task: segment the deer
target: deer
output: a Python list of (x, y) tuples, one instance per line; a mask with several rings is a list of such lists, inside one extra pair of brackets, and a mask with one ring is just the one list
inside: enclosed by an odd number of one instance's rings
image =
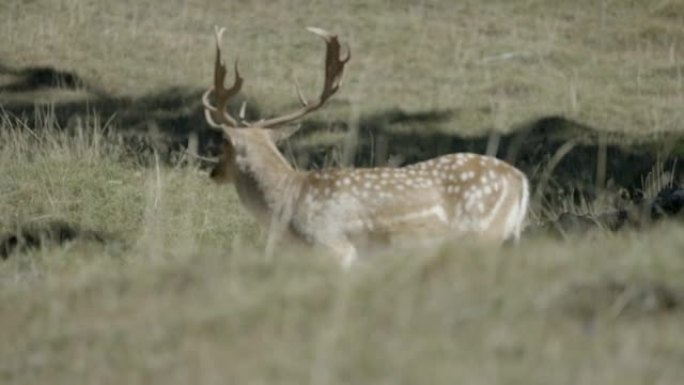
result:
[(271, 254), (276, 243), (286, 239), (324, 248), (345, 266), (351, 266), (370, 245), (390, 245), (400, 240), (461, 238), (469, 237), (499, 244), (509, 240), (517, 243), (524, 225), (529, 201), (529, 184), (525, 174), (513, 166), (494, 157), (468, 153), (454, 153), (400, 167), (342, 168), (326, 168), (315, 170), (300, 170), (293, 167), (276, 146), (300, 129), (294, 122), (319, 109), (339, 90), (346, 63), (351, 59), (351, 51), (346, 43), (344, 52), (337, 36), (325, 30), (311, 27), (306, 29), (324, 40), (326, 45), (323, 88), (315, 102), (307, 100), (297, 85), (300, 107), (283, 115), (251, 122), (244, 119), (244, 103), (237, 119), (228, 112), (228, 101), (239, 93), (244, 81), (235, 60), (233, 85), (226, 89), (225, 82), (227, 68), (222, 58), (221, 45), (225, 29), (215, 27), (216, 51), (213, 86), (205, 91), (202, 98), (206, 121), (211, 128), (221, 131), (224, 138), (218, 163), (210, 172), (210, 178), (219, 184), (233, 183), (240, 202), (267, 231), (266, 253)]

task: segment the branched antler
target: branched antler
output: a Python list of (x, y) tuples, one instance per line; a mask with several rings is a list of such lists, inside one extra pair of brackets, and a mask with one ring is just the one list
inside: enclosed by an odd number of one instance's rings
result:
[[(224, 125), (235, 128), (239, 126), (238, 122), (227, 112), (228, 101), (240, 91), (244, 80), (240, 75), (238, 67), (238, 61), (236, 58), (234, 66), (235, 77), (233, 85), (227, 89), (225, 87), (225, 78), (227, 73), (227, 69), (221, 58), (221, 50), (222, 38), (225, 28), (221, 28), (215, 27), (216, 43), (216, 53), (214, 75), (214, 86), (203, 93), (202, 101), (205, 109), (205, 117), (209, 125), (215, 128), (224, 128)], [(212, 106), (209, 100), (212, 90), (216, 101), (216, 107)]]
[(265, 120), (258, 123), (259, 127), (266, 128), (271, 128), (291, 122), (300, 118), (320, 108), (338, 89), (341, 82), (345, 64), (350, 60), (351, 56), (350, 50), (347, 46), (345, 55), (341, 57), (341, 47), (337, 36), (323, 29), (308, 26), (307, 30), (323, 38), (326, 43), (325, 72), (325, 77), (323, 89), (317, 101), (313, 103), (308, 102), (297, 85), (297, 93), (303, 108), (286, 115)]
[[(296, 120), (320, 108), (339, 88), (346, 63), (350, 60), (351, 55), (350, 50), (346, 46), (346, 54), (341, 57), (341, 47), (337, 36), (319, 28), (310, 27), (306, 29), (323, 38), (326, 43), (325, 70), (325, 77), (323, 89), (318, 99), (312, 103), (308, 102), (297, 85), (297, 92), (302, 108), (282, 116), (251, 123), (244, 121), (244, 104), (240, 114), (240, 120), (235, 119), (227, 111), (228, 101), (241, 90), (244, 79), (240, 76), (237, 58), (234, 65), (235, 79), (233, 85), (227, 89), (224, 84), (227, 71), (226, 67), (221, 58), (221, 50), (222, 38), (225, 28), (215, 27), (216, 41), (216, 54), (214, 74), (214, 86), (206, 91), (201, 98), (205, 109), (205, 117), (208, 123), (212, 127), (225, 130), (226, 128), (249, 127), (274, 128)], [(216, 106), (211, 104), (209, 99), (213, 92)]]

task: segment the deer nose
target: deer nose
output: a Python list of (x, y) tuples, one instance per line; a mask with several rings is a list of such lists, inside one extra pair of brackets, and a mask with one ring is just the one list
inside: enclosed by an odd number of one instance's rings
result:
[(209, 176), (214, 182), (219, 184), (230, 183), (231, 179), (222, 167), (218, 166), (220, 167), (215, 167), (210, 171)]
[(209, 175), (211, 179), (214, 179), (218, 177), (219, 171), (218, 172), (218, 167), (213, 167), (215, 168), (212, 168)]

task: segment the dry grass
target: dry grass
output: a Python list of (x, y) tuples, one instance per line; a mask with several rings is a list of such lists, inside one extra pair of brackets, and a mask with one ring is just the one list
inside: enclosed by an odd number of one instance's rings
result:
[[(161, 166), (151, 154), (149, 161), (153, 167), (144, 167), (117, 136), (99, 126), (80, 126), (72, 133), (64, 132), (50, 126), (37, 131), (20, 124), (12, 118), (6, 118), (0, 128), (1, 158), (0, 209), (1, 214), (0, 231), (6, 231), (28, 220), (36, 221), (63, 220), (97, 230), (105, 230), (127, 239), (142, 237), (142, 243), (155, 239), (159, 242), (175, 239), (185, 243), (185, 236), (200, 236), (196, 241), (220, 237), (230, 244), (234, 239), (229, 234), (243, 233), (255, 238), (255, 226), (236, 207), (236, 197), (209, 183), (206, 173), (193, 167), (169, 168)], [(175, 222), (174, 226), (166, 227), (168, 221)], [(194, 248), (194, 243), (189, 243), (187, 247)]]
[[(213, 186), (199, 169), (185, 165), (160, 165), (152, 155), (143, 165), (100, 120), (86, 119), (71, 132), (60, 132), (48, 114), (34, 128), (8, 117), (0, 118), (0, 235), (25, 224), (61, 220), (110, 236), (105, 244), (80, 239), (18, 254), (0, 264), (0, 383), (141, 383), (357, 384), (372, 383), (677, 384), (684, 375), (683, 277), (684, 226), (668, 222), (648, 231), (602, 234), (561, 242), (543, 238), (527, 239), (516, 248), (495, 249), (456, 242), (431, 250), (400, 250), (374, 256), (347, 273), (325, 256), (284, 250), (271, 260), (262, 256), (259, 232), (240, 206), (231, 188)], [(484, 1), (448, 2), (314, 1), (118, 2), (56, 0), (0, 3), (0, 56), (10, 68), (47, 65), (79, 72), (88, 83), (116, 95), (142, 95), (172, 86), (200, 88), (211, 78), (212, 24), (229, 26), (228, 53), (240, 52), (249, 95), (269, 112), (289, 107), (295, 100), (290, 81), (295, 75), (311, 94), (319, 77), (321, 45), (301, 27), (314, 24), (337, 31), (349, 41), (354, 53), (343, 89), (328, 114), (353, 120), (360, 114), (397, 107), (418, 111), (456, 109), (448, 128), (465, 132), (491, 127), (504, 131), (529, 118), (558, 113), (606, 129), (632, 131), (683, 130), (682, 53), (684, 6), (681, 1), (637, 2)]]
[(353, 122), (360, 114), (399, 107), (413, 112), (452, 109), (459, 111), (444, 129), (456, 132), (474, 132), (487, 126), (504, 132), (517, 124), (539, 116), (559, 114), (607, 130), (643, 133), (658, 131), (682, 131), (684, 91), (684, 4), (681, 0), (596, 2), (530, 1), (435, 1), (431, 2), (377, 1), (268, 1), (156, 2), (59, 0), (30, 2), (10, 1), (0, 5), (0, 34), (4, 37), (0, 55), (10, 67), (45, 65), (78, 72), (91, 84), (117, 95), (141, 95), (175, 86), (202, 89), (210, 83), (212, 59), (212, 25), (227, 25), (226, 54), (232, 58), (239, 54), (247, 81), (244, 91), (268, 112), (283, 111), (296, 102), (292, 81), (296, 78), (313, 95), (320, 77), (321, 43), (302, 28), (310, 24), (338, 32), (351, 45), (354, 55), (335, 108), (328, 108), (327, 113)]
[(346, 383), (600, 383), (605, 384), (676, 383), (683, 374), (681, 363), (684, 352), (682, 289), (684, 228), (669, 223), (643, 233), (601, 234), (564, 243), (542, 238), (528, 239), (516, 248), (495, 249), (459, 242), (428, 250), (399, 250), (375, 256), (345, 273), (334, 260), (321, 255), (283, 250), (271, 260), (261, 255), (257, 229), (238, 204), (231, 188), (213, 186), (195, 167), (144, 166), (136, 162), (117, 138), (98, 126), (84, 127), (69, 136), (53, 129), (34, 131), (7, 118), (0, 130), (0, 231), (10, 231), (20, 222), (60, 219), (111, 235), (116, 242), (101, 244), (82, 239), (14, 255), (0, 265), (0, 377), (3, 383), (227, 383), (341, 384)]
[[(76, 247), (22, 257), (3, 265), (2, 315), (0, 370), (5, 383), (72, 383), (76, 381), (104, 383), (361, 383), (530, 383), (675, 384), (682, 375), (681, 358), (684, 351), (680, 312), (650, 311), (642, 305), (621, 310), (621, 292), (611, 296), (604, 281), (615, 276), (635, 286), (648, 278), (670, 283), (680, 282), (683, 265), (674, 247), (644, 259), (644, 240), (630, 237), (584, 246), (576, 250), (536, 242), (502, 255), (473, 247), (453, 247), (422, 256), (384, 255), (346, 275), (329, 262), (313, 256), (281, 255), (277, 260), (265, 261), (257, 254), (208, 252), (206, 247), (198, 253), (172, 257), (170, 249), (162, 259), (152, 260), (145, 252), (130, 253), (124, 261)], [(587, 286), (586, 298), (575, 299), (573, 289)], [(506, 257), (505, 270), (496, 270)]]

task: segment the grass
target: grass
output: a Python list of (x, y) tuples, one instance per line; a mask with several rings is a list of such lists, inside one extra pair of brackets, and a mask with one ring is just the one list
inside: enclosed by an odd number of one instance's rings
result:
[(484, 128), (506, 131), (520, 123), (543, 116), (561, 115), (604, 130), (645, 134), (655, 131), (682, 131), (684, 91), (683, 71), (684, 5), (681, 0), (641, 1), (481, 1), (384, 2), (350, 1), (322, 2), (313, 1), (183, 2), (173, 5), (163, 2), (57, 0), (28, 2), (9, 1), (0, 6), (0, 34), (4, 37), (0, 53), (7, 67), (48, 66), (75, 71), (94, 87), (114, 95), (144, 95), (175, 87), (202, 89), (211, 84), (213, 24), (228, 26), (224, 50), (229, 61), (239, 54), (246, 81), (244, 92), (268, 113), (282, 113), (297, 103), (293, 87), (296, 78), (310, 97), (315, 96), (321, 76), (322, 44), (302, 28), (311, 24), (338, 32), (354, 51), (342, 90), (325, 114), (353, 122), (360, 115), (399, 107), (408, 111), (454, 110), (458, 112), (444, 127), (450, 132), (475, 133)]
[[(193, 167), (167, 169), (155, 162), (155, 157), (150, 155), (152, 167), (143, 166), (136, 155), (114, 134), (98, 126), (78, 126), (74, 134), (58, 131), (55, 127), (34, 131), (7, 117), (0, 131), (3, 143), (0, 192), (0, 211), (4, 213), (2, 231), (29, 219), (43, 220), (60, 219), (86, 227), (115, 233), (126, 239), (140, 235), (141, 227), (152, 233), (163, 228), (164, 237), (176, 238), (192, 233), (194, 228), (201, 228), (203, 236), (210, 237), (234, 233), (239, 229), (255, 227), (236, 208), (236, 197), (208, 183), (207, 173)], [(172, 233), (163, 223), (167, 221), (175, 221)], [(229, 213), (209, 218), (210, 213)], [(190, 204), (193, 210), (185, 210)]]
[[(7, 383), (69, 383), (74, 381), (125, 383), (223, 383), (227, 381), (241, 383), (452, 383), (456, 379), (470, 383), (675, 383), (681, 376), (681, 314), (658, 313), (615, 315), (610, 306), (590, 308), (588, 315), (576, 315), (576, 310), (563, 302), (575, 285), (614, 276), (626, 276), (627, 281), (655, 277), (677, 282), (682, 263), (671, 265), (678, 255), (664, 253), (644, 263), (643, 256), (629, 251), (644, 241), (631, 239), (604, 244), (600, 254), (585, 246), (580, 257), (572, 251), (534, 245), (556, 256), (516, 251), (502, 257), (514, 260), (502, 275), (494, 271), (502, 255), (467, 247), (466, 252), (443, 251), (416, 260), (405, 255), (385, 256), (357, 269), (353, 274), (343, 274), (333, 266), (315, 257), (287, 257), (266, 263), (256, 255), (209, 253), (152, 261), (139, 254), (124, 262), (106, 258), (66, 268), (63, 262), (37, 260), (35, 269), (44, 273), (4, 285), (2, 297), (4, 308), (2, 374)], [(589, 303), (602, 292), (597, 285), (584, 302)], [(676, 271), (662, 275), (663, 262)], [(57, 252), (49, 258), (65, 258)]]
[(71, 383), (75, 381), (105, 383), (302, 383), (325, 384), (358, 383), (505, 383), (594, 383), (613, 384), (676, 383), (684, 373), (681, 364), (684, 351), (682, 328), (684, 226), (667, 223), (645, 232), (601, 233), (563, 243), (542, 237), (526, 239), (518, 247), (499, 249), (463, 242), (447, 244), (431, 250), (398, 250), (377, 255), (349, 271), (342, 270), (334, 259), (284, 249), (270, 260), (260, 253), (261, 241), (254, 223), (240, 207), (232, 188), (214, 186), (195, 166), (171, 166), (140, 163), (114, 134), (98, 125), (85, 125), (70, 135), (50, 127), (37, 132), (7, 117), (0, 131), (0, 233), (12, 230), (21, 222), (59, 219), (107, 234), (112, 241), (102, 244), (82, 239), (17, 254), (0, 264), (0, 375), (3, 383)]
[[(678, 384), (684, 375), (683, 274), (684, 225), (668, 221), (640, 232), (602, 233), (561, 241), (542, 236), (525, 239), (516, 247), (498, 249), (457, 241), (428, 250), (396, 250), (375, 255), (347, 272), (326, 256), (284, 249), (272, 258), (263, 257), (260, 231), (240, 206), (232, 188), (212, 185), (203, 170), (185, 162), (161, 163), (154, 154), (136, 154), (104, 119), (90, 115), (62, 130), (47, 112), (34, 126), (4, 114), (0, 120), (0, 236), (29, 223), (38, 227), (57, 219), (106, 236), (104, 243), (81, 238), (19, 253), (0, 263), (0, 382), (8, 384), (138, 383), (361, 384), (365, 383)], [(348, 119), (398, 107), (410, 111), (456, 110), (446, 127), (454, 132), (505, 131), (528, 119), (557, 113), (604, 129), (636, 133), (682, 130), (682, 51), (684, 4), (678, 0), (653, 2), (467, 1), (460, 2), (352, 1), (154, 2), (56, 0), (0, 3), (0, 87), (15, 80), (14, 69), (45, 65), (76, 72), (91, 86), (110, 95), (141, 96), (174, 87), (203, 88), (211, 81), (212, 24), (227, 25), (226, 54), (240, 54), (248, 94), (267, 112), (284, 111), (296, 101), (290, 81), (295, 76), (312, 96), (320, 77), (321, 44), (301, 28), (313, 24), (337, 31), (352, 47), (353, 55), (342, 90), (322, 116)], [(54, 102), (90, 97), (85, 91), (44, 94), (41, 90), (17, 94), (0, 90), (0, 106), (24, 98)]]

